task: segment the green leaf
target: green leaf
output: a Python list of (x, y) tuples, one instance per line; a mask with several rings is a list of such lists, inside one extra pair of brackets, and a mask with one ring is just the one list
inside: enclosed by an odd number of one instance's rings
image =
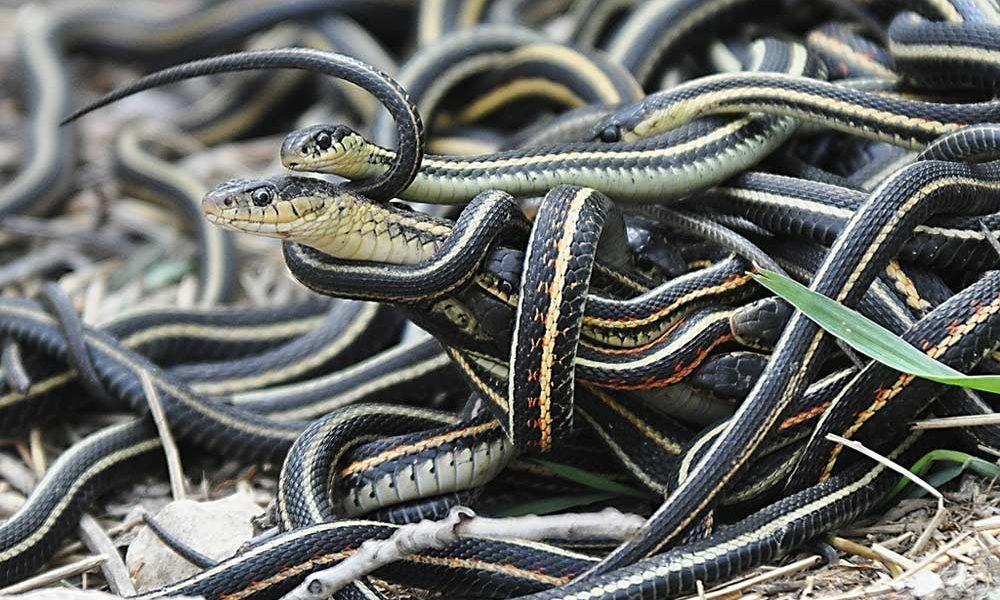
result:
[(626, 496), (643, 499), (648, 499), (650, 495), (634, 488), (609, 479), (591, 472), (564, 464), (546, 461), (541, 459), (531, 459), (532, 462), (546, 468), (556, 476), (593, 489), (618, 495)]
[[(960, 464), (956, 464), (941, 469), (930, 474), (923, 480), (937, 490), (950, 482), (956, 479), (965, 471), (965, 467)], [(925, 496), (928, 492), (922, 488), (915, 486), (907, 497), (910, 498), (919, 498)]]
[(961, 451), (939, 449), (927, 453), (912, 466), (910, 470), (919, 476), (927, 472), (933, 463), (944, 461), (962, 464), (983, 477), (1000, 477), (1000, 466), (991, 462)]
[(785, 276), (769, 271), (762, 271), (752, 276), (758, 283), (783, 298), (829, 333), (840, 339), (859, 352), (896, 370), (941, 383), (1000, 394), (1000, 376), (989, 375), (973, 376), (966, 375), (933, 359), (888, 330), (853, 310)]
[[(1000, 477), (1000, 465), (995, 464), (961, 451), (938, 449), (929, 452), (916, 461), (908, 470), (922, 478), (935, 465), (943, 462), (957, 465), (924, 479), (936, 487), (949, 481), (967, 469), (983, 477), (990, 478)], [(890, 496), (895, 496), (911, 483), (909, 479), (902, 477), (890, 494)]]
[(560, 512), (568, 509), (613, 499), (617, 494), (605, 492), (597, 492), (599, 493), (562, 496), (557, 496), (525, 502), (495, 511), (496, 517), (509, 517), (529, 515), (542, 515)]

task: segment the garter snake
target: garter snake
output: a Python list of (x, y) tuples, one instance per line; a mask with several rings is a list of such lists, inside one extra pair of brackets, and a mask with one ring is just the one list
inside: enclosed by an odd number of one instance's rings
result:
[(792, 74), (747, 72), (709, 76), (686, 83), (672, 90), (651, 94), (641, 101), (616, 111), (594, 126), (593, 137), (609, 142), (642, 139), (659, 134), (697, 117), (706, 115), (756, 112), (793, 117), (858, 136), (883, 141), (918, 150), (939, 136), (953, 132), (965, 125), (996, 121), (1000, 116), (1000, 103), (993, 101), (963, 104), (944, 104), (891, 97)]
[(201, 183), (174, 166), (169, 159), (183, 154), (184, 138), (182, 134), (168, 136), (161, 131), (155, 136), (150, 128), (139, 125), (125, 127), (115, 141), (115, 170), (123, 185), (133, 196), (161, 203), (186, 216), (199, 242), (199, 288), (198, 303), (203, 306), (211, 306), (231, 298), (235, 282), (232, 278), (238, 268), (231, 236), (204, 225), (203, 221), (197, 218), (200, 199), (206, 191)]
[[(401, 324), (401, 315), (392, 308), (373, 304), (344, 301), (332, 306), (323, 320), (313, 330), (274, 348), (246, 357), (216, 361), (201, 361), (195, 364), (181, 365), (170, 368), (168, 372), (171, 376), (187, 382), (193, 392), (208, 396), (220, 396), (285, 384), (291, 384), (352, 365), (358, 361), (366, 359), (397, 342)], [(358, 343), (363, 338), (366, 344)]]
[[(575, 362), (586, 299), (601, 234), (612, 203), (606, 196), (587, 188), (560, 186), (547, 194), (534, 221), (524, 256), (517, 315), (512, 335), (508, 371), (508, 432), (517, 447), (534, 446), (543, 451), (550, 449), (557, 438), (567, 435), (572, 426)], [(536, 264), (549, 265), (544, 271), (532, 267)]]
[[(175, 381), (183, 381), (195, 395), (220, 395), (302, 380), (328, 369), (341, 367), (365, 358), (395, 340), (400, 322), (394, 311), (376, 306), (350, 303), (331, 306), (324, 317), (306, 311), (322, 308), (322, 304), (315, 303), (282, 311), (207, 311), (199, 313), (156, 311), (109, 323), (107, 330), (120, 338), (119, 351), (141, 353), (145, 358), (169, 367), (163, 374)], [(4, 427), (12, 429), (45, 414), (44, 407), (58, 399), (59, 393), (75, 381), (74, 372), (46, 369), (22, 392), (8, 390), (0, 398)], [(196, 364), (169, 364), (173, 361), (185, 362), (177, 356), (190, 351), (201, 351), (203, 361)], [(396, 365), (374, 365), (370, 374), (395, 369)], [(411, 381), (409, 373), (395, 372), (396, 382)], [(364, 336), (372, 345), (361, 348), (353, 343)], [(322, 396), (328, 387), (314, 384), (316, 394)], [(276, 407), (288, 405), (272, 397)]]
[(898, 76), (892, 69), (891, 59), (886, 51), (878, 44), (866, 38), (850, 26), (842, 23), (830, 23), (810, 32), (806, 39), (807, 47), (819, 56), (826, 64), (831, 79), (863, 77), (873, 77), (891, 80)]
[[(749, 166), (790, 136), (796, 127), (793, 119), (747, 118), (702, 120), (649, 139), (605, 144), (584, 142), (466, 157), (425, 156), (411, 184), (399, 193), (401, 198), (436, 204), (466, 203), (479, 192), (497, 189), (519, 196), (540, 195), (562, 182), (583, 185), (602, 191), (618, 201), (651, 202), (677, 197), (720, 181)], [(358, 181), (385, 177), (387, 167), (401, 159), (394, 151), (373, 144), (348, 127), (316, 126), (290, 133), (282, 146), (282, 163), (293, 170), (332, 173)], [(749, 67), (792, 74), (810, 73), (815, 67), (802, 46), (766, 39), (753, 44)]]
[[(323, 18), (304, 34), (305, 45), (316, 49), (352, 55), (384, 73), (395, 75), (398, 70), (396, 60), (377, 38), (350, 16), (338, 14), (331, 14)], [(374, 118), (378, 112), (379, 105), (377, 100), (364, 90), (344, 81), (333, 81), (331, 85), (336, 93), (344, 99), (359, 116), (367, 121)]]
[(387, 200), (410, 183), (415, 175), (423, 153), (423, 124), (407, 93), (392, 79), (364, 63), (348, 56), (302, 48), (251, 51), (224, 55), (183, 64), (145, 76), (110, 93), (63, 119), (63, 124), (69, 123), (98, 108), (144, 90), (185, 79), (213, 74), (264, 69), (300, 69), (337, 77), (363, 87), (377, 97), (389, 110), (396, 122), (399, 151), (396, 159), (384, 175), (359, 184), (352, 184), (347, 188), (375, 200)]
[[(136, 420), (109, 427), (88, 437), (63, 454), (33, 492), (26, 506), (0, 528), (0, 580), (7, 583), (31, 573), (50, 556), (67, 530), (75, 526), (90, 499), (133, 475), (137, 469), (148, 470), (161, 451), (160, 440), (149, 420)], [(198, 593), (212, 598), (233, 597), (276, 598), (308, 572), (350, 554), (365, 539), (384, 536), (396, 527), (385, 523), (358, 521), (341, 521), (298, 530), (262, 544), (189, 579), (139, 597), (152, 598)], [(428, 584), (446, 574), (457, 590), (496, 589), (521, 595), (568, 579), (592, 558), (541, 544), (524, 544), (471, 539), (445, 551), (412, 556), (406, 561), (410, 566), (398, 572), (401, 579)], [(245, 578), (240, 573), (253, 573), (253, 578)]]
[[(558, 191), (555, 196), (552, 197), (558, 198)], [(325, 479), (322, 477), (320, 477), (320, 479)], [(212, 199), (216, 201), (218, 200), (216, 199)], [(277, 211), (279, 209), (276, 209), (276, 213)]]
[[(427, 156), (413, 184), (399, 196), (414, 201), (437, 204), (464, 204), (480, 192), (497, 189), (516, 195), (542, 194), (555, 185), (572, 182), (592, 187), (624, 201), (645, 202), (681, 196), (705, 185), (705, 172), (713, 180), (721, 181), (756, 162), (756, 157), (770, 151), (778, 139), (792, 131), (787, 121), (777, 124), (743, 117), (733, 121), (702, 121), (658, 137), (634, 143), (607, 144), (575, 143), (521, 150), (509, 150), (481, 156)], [(378, 177), (384, 170), (384, 164), (397, 158), (395, 152), (372, 144), (347, 127), (317, 126), (289, 134), (282, 152), (285, 165), (293, 170), (329, 172), (352, 178)], [(531, 178), (524, 177), (526, 167), (530, 169)], [(471, 176), (485, 171), (484, 178)], [(657, 175), (645, 176), (651, 170)]]
[[(197, 100), (190, 109), (177, 116), (175, 126), (201, 144), (211, 146), (230, 140), (238, 139), (267, 126), (266, 119), (278, 115), (282, 105), (303, 92), (308, 82), (308, 74), (300, 71), (281, 71), (256, 73), (224, 81), (209, 94)], [(248, 49), (262, 49), (279, 47), (309, 45), (315, 42), (321, 43), (325, 39), (321, 35), (296, 24), (284, 24), (251, 39), (248, 43)], [(171, 136), (167, 135), (165, 141), (169, 142)]]
[(573, 16), (574, 28), (570, 38), (575, 46), (585, 48), (594, 48), (603, 47), (604, 38), (608, 36), (614, 28), (618, 19), (639, 4), (639, 0), (582, 0), (574, 3), (571, 9)]
[[(412, 453), (417, 461), (412, 468), (428, 460), (424, 455), (430, 447), (438, 446), (438, 451), (444, 454), (437, 458), (431, 458), (432, 464), (438, 463), (438, 469), (443, 469), (449, 451), (456, 455), (461, 455), (461, 449), (451, 450), (440, 446), (442, 445), (432, 438), (426, 440), (420, 437), (409, 449), (405, 445), (394, 444), (390, 446), (382, 441), (382, 447), (387, 449), (392, 458), (398, 458)], [(158, 440), (154, 436), (150, 444), (142, 443), (141, 448), (133, 447), (137, 445), (129, 443), (127, 447), (123, 448), (119, 451), (98, 452), (94, 455), (88, 454), (109, 468), (114, 465), (125, 466), (117, 461), (130, 461), (131, 452), (141, 452), (145, 454), (158, 448)], [(374, 469), (377, 474), (379, 469), (384, 469), (388, 458), (385, 453), (379, 454), (377, 450), (376, 453), (359, 460), (355, 458), (356, 462), (345, 469), (345, 475), (352, 477), (365, 477), (364, 470)], [(52, 519), (53, 524), (61, 527), (73, 522), (72, 513), (58, 509), (48, 510), (44, 504), (44, 494), (40, 500), (32, 502), (29, 507), (30, 514), (36, 516), (47, 511), (48, 518)], [(83, 459), (76, 459), (77, 454), (75, 450), (66, 454), (66, 469), (61, 468), (63, 463), (57, 464), (51, 476), (65, 482), (68, 477), (75, 477), (73, 469), (83, 468), (78, 463)], [(339, 419), (356, 417), (362, 411), (383, 418), (391, 413), (393, 407), (365, 406), (345, 411), (339, 411)], [(23, 561), (39, 561), (44, 560), (44, 551), (40, 550), (36, 552), (32, 548), (31, 557), (21, 556), (20, 550), (12, 551), (12, 560), (15, 565), (29, 564)], [(456, 466), (456, 460), (453, 456), (451, 463), (456, 470), (456, 483), (460, 480), (458, 472), (463, 471), (482, 478), (482, 473), (476, 475), (475, 460), (470, 471), (464, 467)], [(408, 409), (399, 414), (408, 414), (413, 416), (426, 415), (418, 418), (427, 418), (431, 413)], [(400, 479), (389, 479), (388, 489), (394, 489), (398, 499), (402, 499), (399, 495), (399, 484), (392, 481), (404, 481)], [(417, 482), (428, 477), (424, 472), (410, 480), (416, 485), (422, 485)], [(47, 535), (57, 535), (56, 530), (45, 526), (42, 530)], [(447, 436), (450, 440), (457, 442), (464, 438), (465, 434)], [(381, 475), (376, 475), (376, 479), (372, 481), (371, 485), (378, 486), (384, 486), (385, 482), (379, 483)], [(354, 483), (350, 489), (355, 489), (360, 485), (360, 493), (365, 493), (364, 483)], [(90, 480), (79, 480), (79, 486), (90, 486)], [(486, 443), (500, 443), (503, 437), (494, 437), (492, 442)], [(391, 478), (403, 476), (404, 470), (394, 475), (390, 475)], [(441, 482), (440, 475), (435, 475), (433, 480)], [(364, 425), (366, 430), (370, 422), (366, 421)], [(475, 568), (481, 569), (487, 567), (483, 565)], [(91, 489), (88, 493), (99, 493)], [(377, 499), (377, 493), (372, 495)], [(434, 472), (433, 466), (430, 472)], [(0, 529), (0, 535), (4, 531)], [(515, 560), (515, 557), (508, 560)], [(436, 418), (441, 418), (442, 414)]]
[[(220, 222), (236, 229), (267, 234), (271, 215), (288, 214), (306, 214), (303, 208), (293, 210), (284, 204), (291, 202), (305, 201), (304, 206), (315, 206), (324, 216), (317, 217), (316, 221), (328, 221), (321, 227), (306, 226), (304, 235), (296, 229), (289, 229), (287, 237), (295, 239), (306, 239), (313, 233), (317, 238), (324, 237), (336, 245), (331, 251), (336, 251), (340, 248), (382, 248), (385, 257), (397, 256), (392, 249), (392, 242), (386, 244), (356, 243), (350, 239), (349, 229), (342, 228), (335, 219), (344, 214), (353, 215), (344, 219), (344, 225), (350, 226), (355, 213), (364, 216), (393, 214), (400, 217), (400, 213), (387, 213), (383, 207), (374, 207), (379, 212), (373, 213), (363, 207), (354, 210), (344, 203), (345, 194), (335, 188), (313, 181), (304, 184), (251, 181), (244, 184), (225, 183), (215, 194), (206, 197), (206, 212)], [(380, 285), (369, 284), (353, 286), (354, 290), (366, 289), (368, 294), (377, 293), (381, 297), (398, 286), (384, 277), (376, 278), (380, 273), (389, 273), (388, 267), (377, 270), (369, 264), (365, 269), (373, 281), (378, 281)], [(254, 208), (253, 196), (262, 185), (266, 191), (271, 204)], [(326, 277), (341, 276), (342, 262), (334, 265), (325, 264)], [(549, 206), (560, 206), (561, 191), (551, 193)], [(296, 196), (308, 189), (313, 195), (318, 190), (327, 190), (326, 196), (316, 195)], [(342, 231), (346, 234), (339, 240), (329, 235), (329, 231)], [(724, 327), (728, 327), (727, 313), (715, 321)], [(333, 204), (322, 206), (323, 197), (335, 199)], [(404, 232), (407, 224), (399, 219), (395, 221)], [(350, 254), (350, 258), (365, 260), (365, 255)], [(414, 215), (406, 214), (405, 218), (413, 224)], [(431, 223), (440, 227), (442, 222), (431, 219)], [(437, 282), (448, 289), (452, 284)], [(363, 203), (363, 199), (355, 197), (354, 202)], [(404, 257), (405, 252), (401, 250), (398, 255)], [(650, 372), (655, 372), (655, 366), (650, 368)], [(470, 206), (472, 212), (479, 210)], [(408, 285), (407, 290), (412, 291), (412, 286)], [(449, 250), (446, 255), (455, 255)], [(401, 239), (418, 239), (405, 237)]]
[(0, 527), (0, 581), (7, 584), (28, 576), (45, 563), (57, 549), (63, 538), (75, 527), (95, 495), (133, 477), (136, 470), (150, 472), (161, 451), (161, 444), (151, 420), (141, 419), (112, 426), (91, 435), (62, 454), (39, 483), (22, 509)]
[(424, 400), (431, 391), (436, 394), (459, 393), (466, 389), (460, 377), (445, 352), (436, 341), (429, 337), (409, 343), (402, 343), (378, 353), (349, 367), (303, 381), (259, 390), (250, 390), (230, 395), (233, 403), (257, 412), (267, 413), (273, 418), (290, 421), (311, 421), (343, 406), (378, 400), (404, 404)]
[[(186, 384), (167, 375), (143, 357), (124, 347), (104, 332), (87, 328), (84, 332), (84, 338), (96, 369), (106, 389), (112, 390), (124, 405), (139, 412), (146, 411), (146, 401), (140, 381), (141, 374), (148, 374), (161, 395), (164, 411), (178, 438), (187, 439), (207, 449), (262, 460), (281, 458), (304, 426), (299, 423), (281, 423), (194, 393)], [(1, 329), (13, 339), (31, 344), (45, 354), (63, 361), (67, 351), (67, 343), (53, 318), (33, 302), (8, 300), (0, 308)]]
[(995, 123), (976, 126), (969, 126), (947, 136), (943, 136), (931, 144), (914, 159), (944, 160), (980, 162), (997, 160), (1000, 156), (997, 151), (997, 137), (1000, 132), (1000, 128)]
[[(132, 469), (141, 465), (135, 460), (148, 458), (159, 451), (159, 439), (151, 425), (145, 423), (126, 427), (120, 435), (116, 433), (98, 437), (94, 444), (87, 441), (65, 453), (50, 472), (51, 486), (44, 482), (17, 518), (0, 529), (5, 554), (3, 558), (13, 571), (3, 568), (4, 576), (23, 576), (45, 561), (80, 512), (92, 496), (107, 488), (109, 482), (120, 480), (122, 475), (135, 473)], [(368, 404), (339, 411), (341, 422), (365, 412), (385, 421), (396, 421), (395, 427), (417, 423), (451, 422), (455, 419), (446, 413), (403, 407), (383, 406)], [(361, 462), (356, 466), (350, 464), (345, 467), (354, 477), (346, 488), (337, 492), (343, 494), (360, 493), (353, 486), (364, 487), (370, 477), (365, 471), (384, 469), (389, 458), (365, 456), (353, 460)], [(405, 500), (406, 496), (397, 496), (396, 500), (384, 499), (363, 504), (365, 510)], [(404, 458), (409, 452), (401, 441), (401, 448), (392, 449), (394, 459)], [(446, 461), (449, 452), (461, 452), (440, 446), (437, 450), (442, 456), (430, 460)], [(461, 489), (474, 485), (476, 481), (462, 483), (462, 478), (476, 473), (472, 472), (454, 479)], [(425, 461), (428, 448), (435, 446), (433, 442), (418, 445), (424, 455), (416, 457)], [(362, 419), (360, 424), (368, 431), (374, 423), (372, 419)], [(410, 422), (392, 416), (409, 417)], [(28, 528), (24, 523), (39, 525)], [(118, 472), (118, 480), (111, 477)]]
[[(545, 42), (544, 36), (525, 28), (492, 24), (484, 24), (472, 28), (452, 32), (439, 43), (417, 51), (401, 67), (396, 77), (400, 85), (407, 90), (422, 116), (431, 117), (437, 113), (444, 102), (446, 96), (466, 79), (489, 71), (502, 61), (512, 51), (527, 44)], [(377, 115), (371, 127), (372, 137), (378, 144), (391, 147), (395, 143), (392, 124), (392, 116), (383, 111)]]
[[(651, 572), (642, 578), (642, 585), (678, 592), (691, 585), (695, 573), (709, 582), (735, 569), (750, 566), (735, 559), (749, 548), (763, 548), (755, 562), (775, 557), (826, 528), (848, 520), (869, 509), (887, 487), (881, 464), (872, 469), (855, 469), (820, 486), (795, 495), (692, 546), (679, 548), (650, 561), (672, 560), (683, 566)], [(196, 593), (215, 598), (237, 593), (238, 597), (275, 598), (311, 571), (346, 557), (364, 539), (381, 538), (395, 527), (380, 522), (340, 521), (309, 526), (278, 536), (186, 580), (139, 597), (149, 598)], [(384, 573), (390, 580), (424, 586), (434, 581), (434, 588), (468, 592), (495, 589), (505, 594), (531, 592), (564, 582), (593, 563), (593, 559), (542, 544), (522, 544), (506, 542), (464, 540), (445, 549), (412, 555)], [(50, 477), (74, 477), (83, 491), (93, 485), (85, 457), (115, 467), (134, 466), (137, 457), (159, 451), (159, 441), (148, 424), (128, 424), (98, 435), (70, 453), (51, 470)], [(708, 576), (698, 568), (702, 561), (715, 561), (719, 572)], [(113, 452), (100, 451), (99, 445), (121, 448)], [(780, 544), (775, 545), (776, 530), (784, 531)], [(442, 586), (440, 576), (447, 574), (449, 583)], [(24, 568), (25, 563), (8, 563), (13, 568)], [(252, 581), (240, 576), (244, 573), (254, 573)], [(121, 438), (126, 431), (136, 439)], [(503, 579), (489, 579), (503, 573)]]
[(417, 42), (419, 46), (432, 46), (437, 45), (451, 33), (472, 27), (482, 19), (486, 11), (487, 3), (483, 0), (433, 0), (421, 3), (417, 19)]

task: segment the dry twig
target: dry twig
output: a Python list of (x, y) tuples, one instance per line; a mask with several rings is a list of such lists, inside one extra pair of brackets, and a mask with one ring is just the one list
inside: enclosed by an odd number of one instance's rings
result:
[(425, 550), (443, 548), (465, 536), (537, 540), (546, 539), (574, 540), (587, 539), (607, 539), (620, 541), (635, 534), (646, 520), (636, 515), (628, 515), (609, 508), (597, 513), (566, 514), (547, 516), (529, 516), (497, 519), (477, 517), (469, 508), (455, 507), (447, 518), (437, 521), (425, 521), (400, 527), (393, 535), (384, 540), (369, 540), (363, 543), (357, 551), (333, 567), (312, 573), (298, 586), (286, 595), (286, 600), (318, 600), (328, 597), (343, 587), (383, 566), (399, 560), (404, 556)]
[(22, 593), (47, 586), (66, 578), (90, 571), (104, 563), (107, 558), (102, 555), (90, 556), (70, 564), (50, 570), (2, 589), (0, 589), (0, 595), (6, 595)]
[(179, 454), (163, 410), (158, 393), (148, 373), (141, 371), (140, 378), (144, 393), (162, 442), (166, 459), (173, 498), (176, 502), (186, 497), (184, 474)]
[(111, 590), (116, 594), (123, 596), (134, 595), (136, 591), (129, 576), (128, 571), (114, 543), (108, 534), (92, 516), (85, 514), (80, 518), (79, 529), (80, 537), (84, 544), (93, 552), (98, 555), (102, 555), (108, 559), (101, 563), (102, 572)]

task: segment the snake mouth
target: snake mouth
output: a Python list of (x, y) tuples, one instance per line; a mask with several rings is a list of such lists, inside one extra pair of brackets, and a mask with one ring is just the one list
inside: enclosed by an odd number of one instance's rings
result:
[(245, 215), (224, 214), (222, 211), (213, 213), (208, 210), (204, 210), (205, 217), (208, 222), (227, 230), (260, 235), (277, 236), (281, 233), (278, 230), (278, 224), (264, 221)]
[(302, 201), (286, 201), (263, 207), (247, 207), (231, 201), (226, 205), (226, 199), (205, 198), (202, 203), (202, 211), (207, 221), (215, 225), (231, 230), (287, 238), (298, 224), (311, 220), (323, 209), (323, 203), (310, 199), (302, 199)]
[(226, 220), (223, 217), (223, 207), (217, 203), (206, 197), (202, 201), (201, 206), (202, 212), (208, 222), (215, 224), (224, 225)]
[(223, 183), (206, 193), (201, 202), (202, 212), (207, 221), (227, 230), (284, 239), (309, 237), (317, 228), (322, 229), (323, 223), (329, 219), (328, 206), (336, 202), (339, 189), (322, 179), (297, 177), (276, 177), (263, 180), (233, 180)]
[(340, 160), (338, 156), (313, 156), (304, 159), (300, 158), (292, 160), (282, 159), (282, 165), (293, 171), (304, 172), (330, 172), (340, 164)]
[(207, 220), (213, 223), (223, 224), (230, 223), (255, 223), (263, 225), (285, 225), (306, 219), (312, 219), (314, 214), (322, 212), (326, 204), (323, 198), (305, 195), (288, 199), (279, 199), (273, 203), (260, 206), (254, 206), (231, 195), (215, 195), (210, 193), (201, 200), (201, 210)]

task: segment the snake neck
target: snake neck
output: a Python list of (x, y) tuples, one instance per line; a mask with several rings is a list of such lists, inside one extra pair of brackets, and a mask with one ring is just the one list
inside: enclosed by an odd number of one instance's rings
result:
[(334, 207), (306, 231), (299, 231), (289, 238), (298, 241), (336, 258), (344, 260), (374, 262), (399, 265), (420, 263), (430, 258), (440, 247), (452, 230), (450, 222), (397, 208), (391, 205), (363, 203), (355, 206), (354, 210), (346, 211)]
[(396, 152), (367, 141), (359, 136), (346, 137), (342, 142), (343, 150), (330, 157), (323, 171), (333, 173), (352, 180), (369, 179), (384, 175), (396, 159)]

